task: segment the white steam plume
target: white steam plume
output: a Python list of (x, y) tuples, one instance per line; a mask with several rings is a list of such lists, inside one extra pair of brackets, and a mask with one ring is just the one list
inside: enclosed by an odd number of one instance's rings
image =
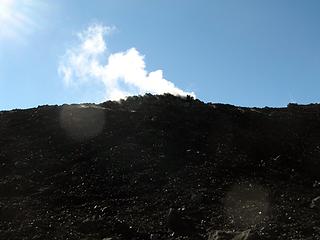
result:
[[(88, 29), (78, 34), (79, 42), (77, 45), (67, 50), (65, 54), (61, 59), (58, 69), (59, 74), (63, 77), (64, 83), (68, 86), (72, 86), (93, 81), (102, 82), (105, 87), (105, 95), (106, 99), (114, 100), (118, 100), (127, 96), (139, 94), (141, 95), (147, 93), (157, 94), (170, 93), (174, 95), (186, 96), (187, 95), (195, 96), (194, 92), (186, 92), (178, 88), (171, 82), (163, 78), (163, 74), (162, 70), (147, 72), (144, 57), (134, 47), (123, 52), (107, 54), (107, 47), (104, 36), (112, 31), (113, 28), (97, 24), (88, 27)], [(102, 58), (107, 59), (107, 63), (103, 64)]]

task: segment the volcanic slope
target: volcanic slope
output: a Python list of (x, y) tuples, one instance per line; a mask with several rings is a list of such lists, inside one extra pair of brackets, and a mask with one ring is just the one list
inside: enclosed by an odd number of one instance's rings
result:
[(130, 98), (119, 102), (107, 102), (100, 104), (86, 104), (54, 106), (43, 106), (31, 109), (0, 112), (0, 239), (198, 239), (218, 240), (223, 239), (320, 239), (320, 196), (320, 158), (320, 105), (307, 105), (289, 104), (287, 108), (244, 108), (221, 104), (207, 104), (189, 97), (183, 98), (167, 95), (148, 95)]

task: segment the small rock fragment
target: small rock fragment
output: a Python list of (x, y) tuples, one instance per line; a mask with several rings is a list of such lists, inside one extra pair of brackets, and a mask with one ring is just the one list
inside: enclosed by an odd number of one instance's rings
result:
[(151, 234), (150, 236), (150, 240), (158, 240), (160, 236), (160, 234)]
[(245, 231), (240, 232), (226, 231), (220, 230), (214, 231), (210, 233), (209, 234), (208, 240), (249, 240), (250, 232), (251, 231), (250, 229)]
[(312, 208), (319, 207), (320, 207), (320, 196), (319, 196), (315, 198), (311, 201), (310, 207)]

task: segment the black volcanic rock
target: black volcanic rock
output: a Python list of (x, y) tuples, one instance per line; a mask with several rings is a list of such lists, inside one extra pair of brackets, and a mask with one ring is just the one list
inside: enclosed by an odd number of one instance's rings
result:
[[(183, 98), (166, 95), (155, 96), (148, 94), (142, 97), (131, 97), (120, 102), (107, 102), (100, 104), (86, 104), (54, 106), (43, 106), (31, 109), (0, 112), (0, 239), (202, 239), (207, 239), (217, 233), (241, 233), (250, 228), (250, 239), (320, 239), (320, 215), (317, 198), (320, 194), (320, 104), (303, 105), (289, 104), (287, 108), (244, 108), (221, 104), (207, 104), (189, 97)], [(168, 212), (170, 208), (184, 210), (168, 225)]]
[(192, 219), (188, 218), (187, 217), (183, 215), (182, 211), (178, 209), (178, 210), (171, 208), (170, 208), (167, 219), (167, 227), (175, 233), (184, 234), (191, 234), (195, 232), (196, 230), (193, 223)]

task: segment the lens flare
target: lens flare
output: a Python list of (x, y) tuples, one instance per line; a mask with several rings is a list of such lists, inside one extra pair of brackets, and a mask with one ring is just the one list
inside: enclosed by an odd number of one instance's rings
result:
[(94, 105), (64, 105), (60, 113), (60, 123), (61, 127), (65, 130), (68, 136), (75, 140), (80, 141), (84, 141), (90, 139), (99, 135), (103, 130), (105, 122), (104, 108)]
[(269, 206), (268, 193), (266, 189), (261, 186), (257, 184), (249, 183), (243, 183), (239, 184), (235, 184), (228, 192), (226, 196), (225, 203), (225, 211), (228, 218), (232, 223), (239, 227), (251, 227), (257, 224), (263, 224), (265, 221), (269, 213)]

